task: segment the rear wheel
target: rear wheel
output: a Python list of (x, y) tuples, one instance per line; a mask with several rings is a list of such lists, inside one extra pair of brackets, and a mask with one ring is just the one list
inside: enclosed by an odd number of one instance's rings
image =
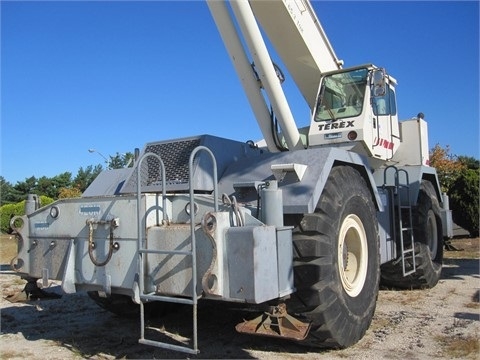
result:
[(415, 245), (415, 252), (416, 272), (403, 278), (402, 271), (402, 266), (401, 262), (391, 262), (387, 263), (382, 266), (382, 285), (404, 288), (432, 288), (437, 284), (440, 278), (441, 274), (443, 259), (443, 234), (439, 203), (433, 185), (428, 181), (423, 180), (420, 187), (418, 198), (417, 205), (413, 212), (413, 229)]
[(294, 253), (294, 274), (296, 291), (292, 296), (288, 309), (312, 322), (312, 327), (307, 342), (313, 345), (336, 347), (348, 347), (363, 337), (371, 322), (374, 312), (378, 293), (379, 275), (379, 242), (375, 209), (369, 189), (358, 171), (349, 166), (337, 166), (332, 169), (314, 214), (305, 214), (293, 233)]
[(422, 288), (432, 288), (437, 284), (440, 278), (443, 264), (443, 232), (439, 201), (438, 200), (432, 183), (424, 180), (421, 184), (417, 207), (414, 213), (415, 217), (414, 226), (414, 238), (424, 246), (426, 254), (417, 261), (417, 276), (414, 280), (415, 287)]

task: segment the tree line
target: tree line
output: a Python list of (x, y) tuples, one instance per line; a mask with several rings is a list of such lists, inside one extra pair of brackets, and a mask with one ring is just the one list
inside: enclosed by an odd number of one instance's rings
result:
[(92, 165), (85, 168), (81, 167), (78, 171), (76, 176), (72, 178), (72, 173), (68, 172), (63, 173), (50, 178), (45, 176), (38, 178), (34, 176), (27, 178), (23, 181), (20, 181), (13, 185), (0, 176), (1, 205), (17, 203), (26, 199), (27, 194), (32, 193), (42, 196), (46, 196), (55, 200), (60, 198), (73, 197), (79, 197), (103, 169), (102, 165), (92, 166)]
[[(74, 177), (71, 172), (65, 172), (53, 177), (49, 177), (43, 176), (39, 178), (32, 176), (13, 185), (2, 176), (0, 176), (0, 206), (8, 204), (15, 204), (26, 199), (27, 195), (31, 193), (50, 198), (54, 200), (65, 198), (79, 197), (104, 169), (102, 165), (89, 165), (85, 168), (81, 167)], [(129, 152), (122, 154), (117, 153), (109, 158), (107, 165), (107, 169), (117, 169), (131, 166), (133, 162), (133, 154)]]
[(479, 160), (473, 157), (463, 156), (457, 156), (450, 154), (450, 150), (449, 146), (442, 148), (438, 143), (430, 152), (430, 165), (436, 168), (442, 192), (449, 196), (450, 208), (452, 211), (452, 218), (455, 223), (468, 231), (472, 237), (479, 237), (479, 185), (480, 183)]
[[(44, 206), (58, 199), (80, 197), (87, 188), (104, 169), (102, 165), (91, 165), (84, 168), (81, 166), (74, 177), (71, 172), (65, 172), (53, 177), (49, 177), (43, 176), (39, 178), (32, 176), (13, 185), (0, 175), (0, 227), (1, 233), (11, 233), (10, 220), (13, 216), (24, 215), (25, 200), (28, 194), (35, 194), (39, 196), (41, 205)], [(133, 153), (120, 154), (117, 152), (114, 156), (110, 156), (106, 163), (107, 169), (116, 169), (133, 166)]]

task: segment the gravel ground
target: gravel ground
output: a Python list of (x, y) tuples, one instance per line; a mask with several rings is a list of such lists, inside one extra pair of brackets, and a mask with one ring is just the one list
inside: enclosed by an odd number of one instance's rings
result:
[[(0, 352), (2, 359), (70, 359), (81, 358), (98, 359), (139, 358), (143, 359), (164, 358), (309, 359), (326, 358), (385, 359), (479, 358), (480, 322), (480, 310), (479, 239), (454, 239), (454, 245), (465, 250), (456, 252), (447, 252), (441, 280), (435, 288), (427, 290), (403, 291), (381, 290), (374, 319), (365, 337), (355, 345), (345, 350), (319, 350), (276, 339), (249, 336), (236, 333), (234, 326), (244, 318), (252, 318), (252, 314), (247, 313), (243, 310), (229, 308), (223, 303), (207, 303), (199, 305), (198, 320), (200, 355), (188, 355), (138, 344), (140, 329), (139, 320), (120, 318), (101, 309), (84, 294), (63, 295), (60, 299), (36, 301), (25, 303), (11, 303), (3, 298), (23, 288), (24, 282), (12, 273), (2, 258), (0, 281), (3, 296), (0, 302), (1, 319)], [(180, 341), (192, 331), (192, 319), (191, 308), (185, 307), (176, 314), (156, 319), (148, 319), (147, 324), (152, 331), (174, 341)], [(58, 283), (53, 283), (50, 290), (61, 293)]]

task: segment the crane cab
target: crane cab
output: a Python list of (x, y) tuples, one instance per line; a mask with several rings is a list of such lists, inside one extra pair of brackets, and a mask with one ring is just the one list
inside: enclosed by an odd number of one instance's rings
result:
[(395, 96), (395, 89), (396, 81), (385, 73), (385, 70), (372, 65), (364, 65), (356, 67), (326, 73), (322, 76), (315, 106), (313, 110), (308, 136), (309, 146), (330, 146), (343, 147), (349, 150), (380, 160), (390, 160), (400, 145), (400, 139), (398, 117)]

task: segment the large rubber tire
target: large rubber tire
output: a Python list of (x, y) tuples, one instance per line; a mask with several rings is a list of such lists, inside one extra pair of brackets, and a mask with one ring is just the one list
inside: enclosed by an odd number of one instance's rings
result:
[[(413, 229), (415, 245), (415, 252), (416, 272), (403, 278), (402, 271), (402, 265), (401, 261), (395, 261), (384, 264), (381, 269), (381, 279), (383, 285), (409, 289), (433, 288), (440, 280), (443, 263), (443, 234), (439, 203), (433, 185), (428, 181), (423, 180), (421, 183), (418, 198), (417, 205), (413, 210)], [(407, 269), (411, 268), (412, 264), (407, 258)]]
[(348, 166), (337, 166), (332, 169), (314, 214), (305, 214), (293, 232), (294, 254), (294, 283), (297, 290), (292, 296), (288, 305), (289, 311), (303, 317), (313, 324), (306, 342), (310, 345), (339, 348), (348, 347), (362, 338), (371, 323), (375, 308), (379, 285), (379, 240), (376, 213), (371, 194), (366, 183), (358, 171)]
[[(99, 306), (104, 309), (118, 316), (126, 318), (135, 318), (139, 316), (140, 312), (140, 305), (133, 302), (130, 296), (118, 294), (111, 294), (110, 296), (104, 297), (100, 296), (97, 291), (89, 291), (88, 294), (91, 299)], [(164, 315), (169, 311), (173, 310), (175, 304), (162, 302), (150, 302), (144, 304), (144, 312), (146, 316), (156, 317), (160, 317)]]

